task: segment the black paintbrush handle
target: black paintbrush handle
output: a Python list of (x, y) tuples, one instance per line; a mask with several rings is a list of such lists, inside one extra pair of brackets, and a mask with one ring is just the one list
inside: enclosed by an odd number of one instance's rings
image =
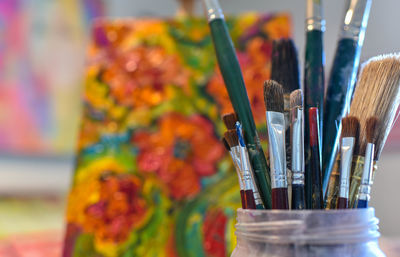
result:
[(291, 209), (297, 209), (299, 210), (304, 209), (306, 208), (305, 203), (305, 196), (304, 185), (292, 184), (292, 196)]
[(339, 196), (338, 201), (337, 209), (347, 209), (348, 207), (348, 198), (344, 198), (340, 197)]

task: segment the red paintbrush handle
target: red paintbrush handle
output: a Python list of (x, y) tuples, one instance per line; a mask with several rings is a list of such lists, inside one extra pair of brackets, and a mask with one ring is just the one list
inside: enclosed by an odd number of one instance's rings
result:
[(249, 189), (251, 190), (247, 190), (243, 191), (245, 192), (245, 209), (256, 209), (256, 206), (254, 196), (253, 190)]
[(272, 209), (289, 209), (288, 198), (288, 192), (287, 188), (272, 188), (271, 196), (272, 200)]
[(241, 200), (242, 205), (242, 209), (246, 209), (245, 194), (244, 190), (240, 190)]
[(339, 197), (338, 200), (337, 209), (347, 209), (348, 207), (348, 202), (349, 202), (347, 198), (345, 198)]

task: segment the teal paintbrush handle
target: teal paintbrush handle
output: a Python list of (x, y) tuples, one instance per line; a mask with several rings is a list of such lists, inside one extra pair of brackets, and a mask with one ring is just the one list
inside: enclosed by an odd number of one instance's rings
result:
[(229, 34), (225, 21), (221, 17), (210, 21), (209, 23), (218, 62), (232, 105), (241, 122), (245, 132), (244, 134), (249, 155), (258, 188), (263, 202), (267, 209), (271, 209), (271, 199), (270, 174), (263, 151), (260, 144), (247, 93), (242, 74), (236, 54), (234, 46)]
[(361, 49), (356, 40), (345, 38), (339, 41), (336, 51), (328, 85), (325, 106), (324, 128), (323, 141), (323, 171), (323, 190), (326, 192), (331, 172), (336, 158), (338, 145), (340, 137), (341, 121), (350, 106), (351, 99), (355, 86), (355, 82), (358, 68)]
[[(317, 107), (319, 115), (319, 130), (322, 134), (323, 109), (324, 97), (324, 68), (325, 56), (323, 46), (323, 32), (320, 30), (312, 30), (306, 32), (306, 51), (305, 64), (304, 87), (304, 109), (307, 110), (311, 107)], [(309, 123), (309, 116), (308, 111), (305, 111), (305, 178), (305, 187), (306, 203), (307, 209), (311, 209), (312, 197), (312, 184), (310, 160), (310, 147), (309, 143), (310, 139), (309, 130), (310, 130)]]

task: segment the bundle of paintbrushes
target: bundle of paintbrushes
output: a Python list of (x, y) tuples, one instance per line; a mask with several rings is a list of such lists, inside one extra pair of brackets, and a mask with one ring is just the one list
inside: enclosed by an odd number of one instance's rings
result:
[(348, 0), (334, 60), (325, 92), (323, 36), (325, 29), (321, 0), (307, 0), (306, 37), (306, 49), (303, 90), (300, 89), (299, 64), (296, 47), (291, 39), (284, 39), (274, 42), (272, 54), (271, 80), (260, 82), (260, 95), (263, 91), (266, 110), (266, 125), (268, 133), (268, 158), (265, 156), (258, 137), (245, 85), (232, 41), (226, 27), (223, 14), (217, 0), (204, 0), (218, 63), (235, 113), (226, 114), (222, 117), (227, 129), (222, 141), (229, 152), (237, 172), (241, 191), (242, 207), (249, 209), (261, 208), (270, 209), (304, 209), (367, 208), (370, 197), (371, 188), (381, 152), (395, 120), (395, 116), (400, 100), (400, 55), (388, 55), (372, 58), (363, 65), (356, 83), (359, 60), (371, 4), (371, 0)]

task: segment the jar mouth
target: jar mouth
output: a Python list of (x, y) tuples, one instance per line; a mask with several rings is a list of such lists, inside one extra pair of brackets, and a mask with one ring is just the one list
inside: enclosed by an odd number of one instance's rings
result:
[(327, 210), (307, 210), (303, 211), (279, 210), (238, 210), (238, 214), (235, 234), (239, 239), (277, 244), (311, 244), (315, 245), (322, 244), (344, 244), (365, 242), (379, 238), (378, 226), (379, 220), (375, 217), (373, 208), (367, 209)]

